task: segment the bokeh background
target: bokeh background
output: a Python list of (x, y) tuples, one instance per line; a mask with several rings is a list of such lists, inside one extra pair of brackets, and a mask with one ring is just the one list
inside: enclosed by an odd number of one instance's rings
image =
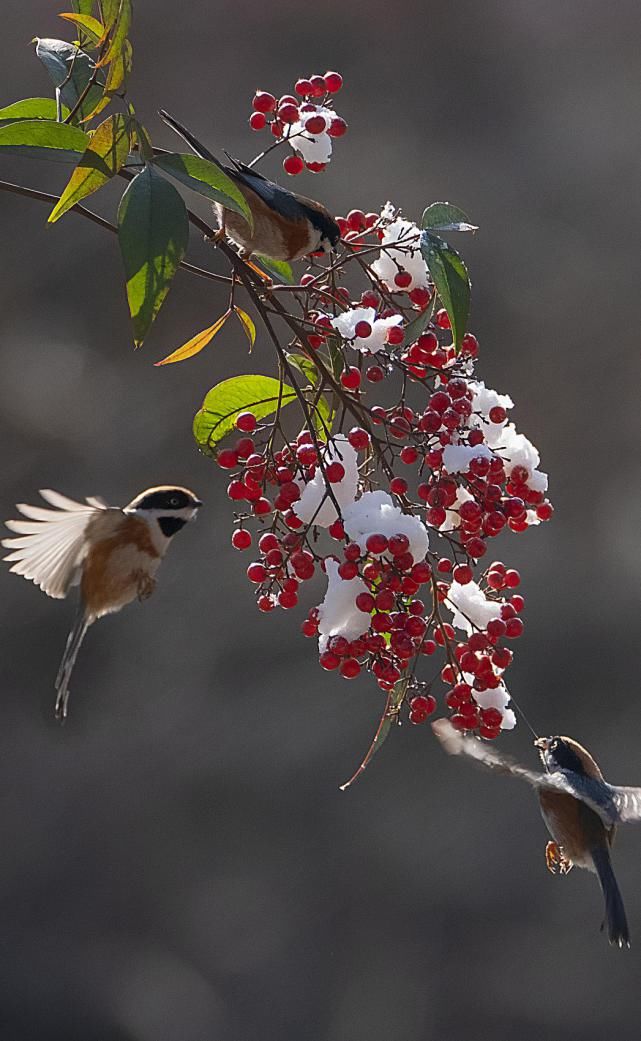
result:
[[(43, 204), (0, 193), (0, 300), (1, 516), (45, 486), (123, 504), (144, 486), (170, 480), (193, 486), (207, 503), (197, 524), (181, 535), (164, 567), (157, 596), (95, 627), (82, 650), (65, 730), (54, 725), (52, 683), (73, 611), (4, 571), (1, 582), (0, 869), (0, 1035), (10, 1041), (433, 1041), (637, 1038), (641, 1006), (641, 830), (622, 834), (615, 859), (636, 945), (629, 954), (611, 950), (598, 931), (602, 904), (595, 879), (582, 872), (554, 880), (543, 865), (544, 829), (530, 791), (474, 772), (442, 755), (426, 728), (400, 728), (359, 784), (344, 795), (338, 789), (366, 749), (381, 701), (366, 679), (349, 685), (318, 670), (313, 644), (298, 637), (298, 616), (257, 616), (244, 575), (246, 556), (232, 551), (224, 477), (193, 448), (189, 423), (206, 390), (235, 366), (270, 370), (265, 344), (248, 360), (240, 332), (230, 329), (195, 361), (158, 371), (151, 364), (217, 317), (224, 303), (216, 287), (181, 273), (144, 350), (133, 353), (115, 240), (73, 214), (49, 229)], [(473, 324), (483, 346), (479, 376), (516, 399), (516, 423), (540, 448), (557, 510), (553, 523), (520, 536), (504, 537), (494, 551), (522, 570), (528, 622), (511, 675), (511, 688), (539, 731), (571, 733), (594, 750), (611, 780), (639, 784), (639, 430), (639, 6), (636, 2), (464, 0), (456, 4), (327, 1), (314, 9), (283, 0), (268, 4), (137, 2), (132, 97), (160, 144), (173, 144), (154, 114), (164, 104), (211, 143), (248, 158), (262, 139), (244, 124), (254, 86), (286, 93), (298, 75), (338, 67), (347, 81), (338, 107), (351, 126), (325, 176), (295, 182), (340, 213), (393, 200), (417, 217), (426, 202), (446, 198), (466, 208), (482, 231), (461, 243), (474, 280)], [(65, 36), (54, 0), (27, 0), (2, 9), (2, 103), (48, 92), (48, 79), (28, 46), (32, 36)], [(56, 165), (3, 158), (0, 176), (51, 191), (63, 187), (66, 170)], [(522, 726), (500, 744), (533, 763), (529, 732)], [(115, 197), (106, 193), (93, 205), (112, 216)], [(221, 263), (194, 239), (195, 260)]]

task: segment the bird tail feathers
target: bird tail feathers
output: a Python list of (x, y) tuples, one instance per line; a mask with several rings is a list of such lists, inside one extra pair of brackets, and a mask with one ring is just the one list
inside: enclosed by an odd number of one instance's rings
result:
[(212, 162), (222, 169), (223, 167), (219, 159), (211, 152), (196, 138), (194, 134), (164, 109), (160, 109), (158, 113), (163, 121), (169, 126), (181, 137), (186, 141), (197, 155)]
[(81, 604), (75, 623), (69, 634), (64, 652), (55, 682), (55, 688), (57, 695), (55, 706), (55, 718), (62, 723), (66, 719), (68, 710), (69, 686), (71, 676), (79, 650), (90, 623)]
[(607, 924), (609, 943), (619, 947), (630, 947), (630, 941), (629, 930), (623, 901), (612, 866), (608, 848), (604, 845), (593, 849), (591, 853), (605, 900), (605, 922)]

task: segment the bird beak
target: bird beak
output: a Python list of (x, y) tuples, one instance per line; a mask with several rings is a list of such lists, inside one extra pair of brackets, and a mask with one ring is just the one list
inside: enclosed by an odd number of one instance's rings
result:
[(547, 750), (549, 743), (548, 738), (538, 738), (533, 742), (534, 746), (542, 750)]
[(203, 504), (202, 500), (195, 499), (193, 502), (194, 507), (196, 508), (200, 508)]

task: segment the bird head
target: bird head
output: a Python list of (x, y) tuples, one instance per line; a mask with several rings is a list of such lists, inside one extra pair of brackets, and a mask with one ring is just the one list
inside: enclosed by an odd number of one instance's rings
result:
[(195, 516), (202, 503), (191, 490), (178, 486), (159, 486), (142, 492), (126, 506), (124, 512), (128, 514), (133, 514), (148, 521), (156, 521), (162, 533), (166, 538), (170, 538)]
[(588, 751), (576, 741), (566, 736), (540, 737), (533, 742), (538, 749), (542, 762), (548, 772), (562, 771), (576, 773), (601, 778), (602, 774), (597, 764)]

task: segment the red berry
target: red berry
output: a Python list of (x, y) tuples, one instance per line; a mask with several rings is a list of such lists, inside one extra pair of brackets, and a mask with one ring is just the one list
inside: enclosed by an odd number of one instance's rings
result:
[(505, 636), (510, 639), (515, 639), (520, 637), (524, 630), (524, 622), (519, 618), (515, 617), (513, 618), (508, 618), (505, 624)]
[(410, 273), (403, 270), (399, 270), (394, 277), (394, 284), (400, 289), (408, 288), (411, 285), (412, 277)]
[(322, 668), (329, 671), (334, 670), (340, 666), (340, 659), (337, 655), (330, 651), (324, 651), (319, 658), (319, 662)]
[(437, 326), (442, 329), (451, 329), (451, 324), (450, 319), (446, 309), (442, 308), (443, 309), (438, 310), (435, 316), (435, 321)]
[(544, 521), (550, 520), (554, 512), (552, 504), (546, 501), (536, 506), (536, 514), (539, 520)]
[(338, 73), (334, 71), (327, 71), (323, 77), (326, 91), (330, 93), (337, 93), (341, 89), (343, 82), (342, 76)]
[(352, 366), (345, 369), (341, 375), (341, 384), (347, 389), (352, 390), (356, 390), (360, 387), (361, 379), (361, 372), (357, 367)]
[(269, 92), (259, 90), (256, 93), (252, 101), (252, 106), (255, 111), (262, 114), (274, 111), (276, 109), (277, 103), (276, 98)]
[(390, 481), (390, 491), (394, 494), (401, 496), (406, 495), (408, 488), (408, 483), (404, 478), (396, 477)]
[(467, 549), (471, 557), (478, 559), (486, 553), (487, 549), (486, 543), (481, 538), (473, 537), (467, 543)]
[(325, 131), (327, 124), (325, 118), (321, 115), (314, 115), (307, 119), (305, 123), (305, 129), (311, 134), (319, 134)]
[(266, 515), (272, 511), (272, 504), (266, 497), (259, 497), (253, 504), (253, 511), (255, 515)]
[(310, 619), (306, 619), (301, 625), (301, 630), (304, 636), (308, 638), (314, 638), (318, 633), (318, 623)]
[(334, 116), (327, 131), (330, 137), (338, 138), (344, 136), (348, 129), (348, 125), (344, 119), (339, 116)]
[(471, 357), (476, 357), (478, 353), (478, 340), (472, 333), (466, 333), (463, 337), (461, 345), (462, 353), (466, 354)]
[(286, 173), (292, 176), (295, 176), (299, 174), (304, 170), (305, 166), (304, 162), (300, 156), (296, 155), (288, 155), (283, 162), (283, 167)]
[(408, 551), (409, 545), (409, 540), (406, 535), (399, 533), (394, 535), (389, 539), (388, 544), (389, 550), (394, 557), (400, 556)]
[(459, 584), (467, 584), (473, 580), (473, 570), (468, 564), (461, 564), (454, 568), (453, 577)]
[(352, 679), (358, 676), (361, 670), (361, 666), (355, 657), (350, 657), (343, 661), (340, 667), (340, 671), (342, 676), (347, 679)]
[(358, 566), (355, 562), (347, 560), (338, 567), (338, 575), (344, 580), (348, 581), (354, 578), (358, 575)]
[(300, 78), (296, 83), (294, 88), (296, 93), (302, 96), (307, 96), (311, 95), (312, 91), (312, 87), (310, 81), (306, 79)]
[(295, 104), (285, 103), (278, 108), (278, 112), (277, 114), (278, 118), (282, 123), (289, 124), (295, 123), (299, 118), (299, 109)]
[(278, 601), (281, 607), (285, 609), (290, 609), (294, 607), (298, 604), (298, 598), (297, 593), (283, 590), (278, 594)]
[(385, 535), (375, 533), (370, 535), (369, 535), (366, 541), (366, 548), (368, 552), (375, 555), (379, 555), (385, 552), (388, 547), (388, 540)]
[(393, 346), (397, 346), (403, 343), (405, 334), (403, 328), (399, 325), (391, 326), (387, 329), (386, 336), (386, 342)]
[(506, 409), (500, 406), (495, 406), (490, 409), (489, 414), (489, 418), (491, 422), (497, 424), (502, 423), (506, 420), (507, 416)]
[(309, 83), (312, 88), (310, 92), (311, 96), (316, 97), (323, 96), (326, 92), (326, 86), (324, 78), (319, 75), (314, 75), (309, 78)]
[(369, 445), (370, 441), (369, 434), (363, 428), (357, 427), (353, 427), (349, 432), (347, 436), (349, 442), (353, 448), (357, 451), (366, 449)]
[[(347, 215), (346, 219), (348, 227), (350, 230), (358, 232), (365, 229), (365, 215), (363, 211), (359, 209), (351, 209)], [(376, 303), (372, 306), (376, 307)], [(364, 304), (363, 306), (369, 306)]]
[(252, 130), (259, 131), (265, 128), (267, 121), (265, 115), (261, 112), (253, 112), (249, 119), (249, 123)]
[(227, 486), (227, 496), (233, 501), (241, 501), (246, 498), (247, 488), (243, 482), (238, 480), (234, 480)]
[(330, 483), (339, 483), (345, 477), (345, 469), (342, 463), (335, 461), (325, 467), (325, 476)]
[(232, 536), (232, 543), (233, 547), (239, 550), (247, 549), (251, 544), (252, 540), (250, 532), (245, 529), (237, 529)]
[(358, 594), (355, 601), (357, 608), (365, 613), (372, 613), (375, 607), (375, 601), (373, 596), (366, 592)]
[(267, 572), (263, 564), (259, 562), (254, 562), (247, 567), (247, 576), (250, 581), (254, 583), (259, 584), (263, 582), (267, 576)]
[(221, 468), (228, 469), (234, 469), (238, 464), (238, 457), (235, 451), (228, 449), (223, 449), (218, 453), (216, 461)]
[(515, 610), (520, 613), (523, 609), (525, 605), (525, 600), (520, 594), (516, 594), (511, 597), (511, 603)]
[(362, 319), (361, 321), (357, 322), (354, 329), (354, 335), (358, 338), (367, 338), (371, 336), (372, 331), (372, 327), (370, 323)]
[(251, 432), (256, 429), (257, 423), (255, 415), (251, 412), (240, 412), (236, 419), (236, 426), (238, 430), (245, 432)]
[(381, 367), (377, 365), (371, 365), (367, 370), (366, 374), (367, 378), (370, 382), (375, 383), (382, 381), (384, 378), (385, 373)]

